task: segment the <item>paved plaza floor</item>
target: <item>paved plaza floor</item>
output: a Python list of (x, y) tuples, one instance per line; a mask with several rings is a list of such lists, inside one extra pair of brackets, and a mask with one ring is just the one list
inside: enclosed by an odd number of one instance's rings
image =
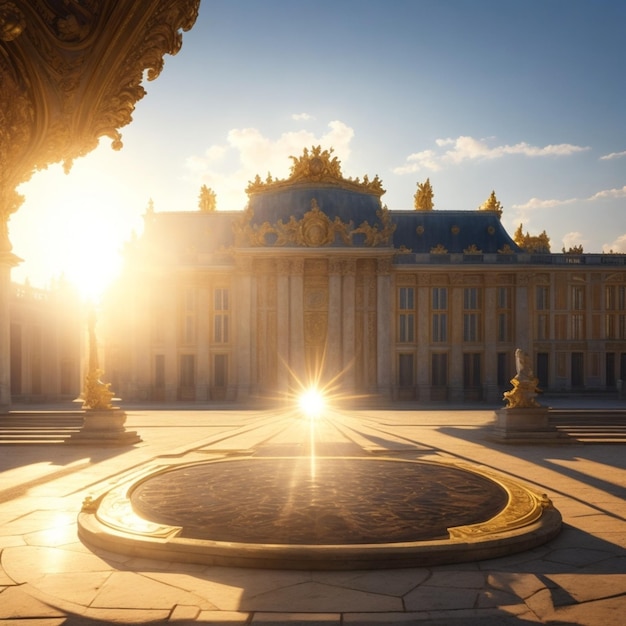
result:
[[(224, 458), (290, 457), (310, 453), (311, 429), (306, 419), (271, 410), (164, 410), (128, 409), (127, 428), (138, 431), (143, 441), (132, 446), (103, 448), (72, 444), (0, 446), (0, 622), (15, 625), (143, 624), (301, 624), (306, 625), (431, 624), (435, 625), (566, 624), (609, 626), (623, 624), (626, 611), (626, 457), (624, 444), (505, 445), (488, 439), (493, 410), (406, 409), (348, 411), (320, 421), (315, 430), (315, 453), (337, 457), (360, 455), (475, 464), (547, 494), (563, 517), (563, 530), (554, 540), (525, 552), (484, 561), (418, 568), (347, 571), (297, 571), (250, 569), (170, 562), (99, 549), (79, 541), (76, 521), (85, 497), (95, 497), (149, 468), (170, 464)], [(237, 505), (250, 507), (250, 496)]]

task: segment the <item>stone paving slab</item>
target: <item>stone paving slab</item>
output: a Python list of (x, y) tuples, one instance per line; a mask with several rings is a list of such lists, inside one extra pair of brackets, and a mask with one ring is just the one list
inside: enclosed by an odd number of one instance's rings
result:
[[(350, 572), (286, 572), (213, 567), (155, 561), (88, 548), (76, 539), (76, 517), (83, 498), (111, 485), (138, 468), (174, 453), (184, 456), (189, 449), (209, 455), (213, 446), (230, 447), (229, 434), (237, 437), (235, 449), (255, 450), (272, 431), (280, 434), (280, 446), (293, 440), (266, 412), (238, 414), (231, 427), (227, 413), (142, 411), (135, 422), (131, 411), (126, 425), (142, 434), (143, 444), (113, 454), (85, 448), (79, 455), (63, 449), (55, 460), (25, 451), (24, 483), (20, 483), (20, 457), (11, 450), (0, 461), (0, 490), (12, 488), (9, 499), (0, 499), (0, 621), (21, 626), (93, 626), (104, 623), (239, 624), (371, 624), (490, 625), (525, 624), (578, 624), (582, 626), (621, 626), (626, 608), (626, 456), (621, 446), (511, 447), (487, 442), (482, 435), (490, 412), (419, 411), (378, 411), (370, 416), (359, 436), (382, 447), (388, 430), (390, 446), (406, 440), (416, 457), (426, 448), (441, 459), (480, 463), (548, 493), (564, 516), (565, 528), (554, 541), (527, 552), (498, 559), (430, 568)], [(343, 434), (334, 441), (328, 432), (325, 440), (337, 446), (356, 443)], [(357, 430), (361, 412), (346, 416)], [(70, 471), (62, 473), (63, 463), (72, 463)], [(5, 469), (11, 480), (4, 484)]]

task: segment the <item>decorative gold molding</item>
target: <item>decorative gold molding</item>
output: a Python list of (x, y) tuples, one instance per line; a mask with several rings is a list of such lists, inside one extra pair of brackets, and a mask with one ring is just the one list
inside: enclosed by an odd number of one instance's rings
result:
[(473, 255), (482, 254), (482, 250), (477, 247), (476, 244), (471, 244), (471, 245), (463, 250), (463, 253), (466, 254)]
[(431, 248), (430, 253), (433, 254), (447, 254), (448, 250), (443, 246), (444, 245), (440, 243), (436, 246)]
[(299, 221), (292, 215), (287, 223), (280, 220), (272, 224), (266, 221), (259, 225), (252, 225), (253, 210), (249, 207), (233, 226), (235, 235), (236, 245), (257, 247), (264, 246), (279, 246), (293, 245), (307, 247), (324, 247), (335, 243), (338, 236), (345, 246), (352, 246), (354, 235), (361, 234), (365, 236), (365, 245), (372, 247), (387, 246), (391, 245), (391, 237), (396, 228), (386, 206), (376, 212), (383, 228), (376, 224), (371, 226), (366, 220), (357, 228), (353, 228), (353, 222), (343, 222), (338, 216), (332, 221), (320, 208), (315, 197), (311, 202), (311, 208)]
[(337, 185), (342, 188), (363, 193), (368, 193), (380, 197), (385, 193), (381, 181), (377, 175), (371, 181), (366, 174), (361, 182), (359, 178), (354, 179), (350, 178), (346, 179), (342, 176), (340, 162), (337, 157), (331, 157), (334, 148), (322, 151), (321, 146), (313, 146), (310, 152), (306, 147), (300, 157), (289, 156), (293, 163), (289, 177), (285, 179), (275, 179), (269, 174), (264, 182), (258, 174), (253, 181), (249, 182), (246, 192), (249, 195), (257, 194), (282, 188), (298, 183), (308, 182)]

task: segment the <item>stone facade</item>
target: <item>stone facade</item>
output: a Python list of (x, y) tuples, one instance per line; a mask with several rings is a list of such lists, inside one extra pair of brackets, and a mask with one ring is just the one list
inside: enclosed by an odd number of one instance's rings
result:
[(126, 400), (197, 401), (284, 397), (313, 383), (339, 394), (425, 401), (499, 401), (515, 373), (515, 350), (520, 347), (529, 354), (542, 391), (616, 390), (626, 371), (626, 254), (530, 254), (517, 247), (500, 222), (501, 208), (470, 211), (427, 210), (391, 211), (381, 204), (381, 181), (343, 179), (336, 159), (316, 148), (295, 160), (291, 176), (285, 180), (254, 181), (248, 189), (249, 201), (246, 211), (147, 212), (144, 233), (128, 249), (124, 276), (113, 292), (105, 316), (106, 358), (104, 368), (115, 392)]

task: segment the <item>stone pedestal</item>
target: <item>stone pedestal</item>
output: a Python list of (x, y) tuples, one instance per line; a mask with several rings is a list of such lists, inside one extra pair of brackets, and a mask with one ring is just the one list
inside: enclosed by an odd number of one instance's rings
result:
[(109, 409), (88, 409), (84, 411), (84, 423), (80, 430), (67, 439), (65, 443), (74, 444), (100, 446), (113, 446), (130, 445), (141, 442), (141, 437), (134, 431), (127, 431), (124, 425), (126, 420), (126, 413), (118, 408)]
[(566, 436), (558, 431), (555, 427), (550, 425), (549, 420), (550, 408), (538, 406), (536, 407), (514, 408), (503, 408), (496, 411), (490, 439), (505, 443), (566, 443), (568, 440)]

